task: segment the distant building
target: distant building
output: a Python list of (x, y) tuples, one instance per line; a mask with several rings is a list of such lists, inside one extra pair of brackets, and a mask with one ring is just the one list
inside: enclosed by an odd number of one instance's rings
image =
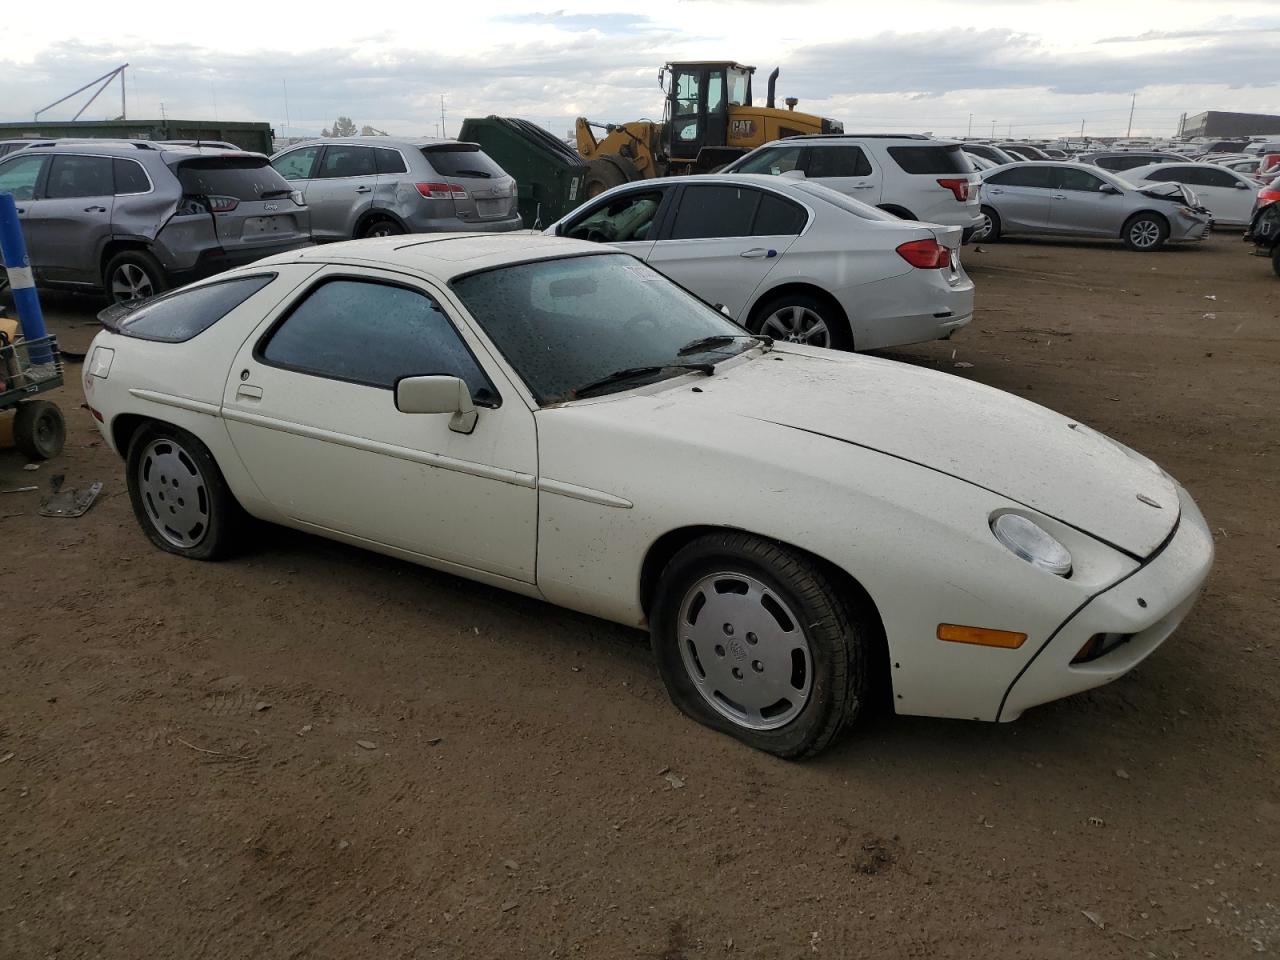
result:
[(1184, 118), (1179, 135), (1186, 137), (1234, 138), (1267, 135), (1280, 135), (1280, 116), (1272, 115), (1216, 111), (1208, 111)]

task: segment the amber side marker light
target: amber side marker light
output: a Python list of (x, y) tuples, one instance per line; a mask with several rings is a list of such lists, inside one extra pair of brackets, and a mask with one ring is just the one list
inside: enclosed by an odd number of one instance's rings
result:
[(1010, 649), (1019, 648), (1027, 639), (1027, 634), (979, 627), (950, 624), (938, 624), (937, 634), (938, 640)]

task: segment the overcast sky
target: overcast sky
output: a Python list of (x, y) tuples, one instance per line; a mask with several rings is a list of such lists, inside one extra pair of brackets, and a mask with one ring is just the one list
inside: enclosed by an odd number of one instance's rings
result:
[[(1280, 4), (1273, 0), (909, 0), (905, 2), (769, 0), (650, 0), (642, 5), (610, 0), (454, 3), (385, 0), (364, 4), (293, 4), (231, 0), (197, 3), (61, 0), (56, 4), (7, 4), (0, 67), (0, 120), (17, 120), (128, 60), (128, 112), (134, 118), (168, 117), (269, 120), (279, 135), (315, 134), (341, 114), (396, 134), (435, 134), (444, 95), (450, 135), (463, 117), (494, 113), (529, 118), (563, 135), (577, 114), (607, 122), (661, 116), (657, 69), (669, 59), (734, 59), (760, 67), (760, 79), (780, 65), (779, 95), (800, 97), (800, 109), (841, 119), (848, 129), (988, 134), (1035, 137), (1074, 133), (1124, 135), (1132, 95), (1138, 93), (1133, 134), (1173, 135), (1181, 112), (1224, 109), (1280, 113)], [(104, 120), (119, 113), (119, 90), (113, 86), (83, 117)], [(84, 97), (47, 113), (44, 119), (71, 119)]]

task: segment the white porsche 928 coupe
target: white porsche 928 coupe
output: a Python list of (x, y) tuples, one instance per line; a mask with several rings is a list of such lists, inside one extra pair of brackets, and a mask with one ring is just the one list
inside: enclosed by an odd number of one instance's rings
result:
[(137, 306), (109, 308), (84, 368), (85, 396), (107, 442), (126, 459), (128, 489), (140, 526), (159, 548), (198, 560), (226, 556), (247, 514), (476, 579), (650, 632), (659, 670), (674, 702), (693, 718), (772, 754), (794, 758), (822, 750), (879, 688), (901, 713), (1008, 722), (1029, 707), (1102, 684), (1130, 670), (1166, 639), (1192, 607), (1212, 562), (1212, 538), (1192, 498), (1153, 462), (1079, 423), (989, 387), (907, 365), (755, 337), (637, 260), (598, 245), (552, 237), (484, 235), (397, 237), (331, 245), (269, 258)]

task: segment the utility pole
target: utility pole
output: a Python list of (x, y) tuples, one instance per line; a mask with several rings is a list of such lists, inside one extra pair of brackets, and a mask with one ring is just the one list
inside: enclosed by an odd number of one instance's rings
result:
[(1126, 135), (1126, 139), (1131, 135), (1134, 112), (1136, 104), (1136, 92), (1135, 92), (1131, 101), (1131, 112), (1130, 110), (1128, 129)]
[(285, 140), (290, 136), (288, 132), (291, 126), (287, 88), (287, 80), (282, 78), (283, 93), (284, 97), (285, 121)]
[(120, 79), (121, 83), (121, 120), (127, 120), (126, 90), (126, 75), (122, 67)]
[(997, 121), (993, 119), (992, 124), (991, 135), (992, 139), (995, 139), (996, 133), (996, 125)]
[(1085, 124), (1085, 120), (1082, 119), (1080, 132), (1080, 136), (1083, 141), (1084, 138)]
[(447, 138), (447, 129), (445, 111), (445, 99), (443, 94), (440, 98), (441, 108), (441, 122), (440, 126), (442, 138)]
[(968, 128), (966, 138), (971, 137), (972, 133), (973, 114), (969, 112)]

